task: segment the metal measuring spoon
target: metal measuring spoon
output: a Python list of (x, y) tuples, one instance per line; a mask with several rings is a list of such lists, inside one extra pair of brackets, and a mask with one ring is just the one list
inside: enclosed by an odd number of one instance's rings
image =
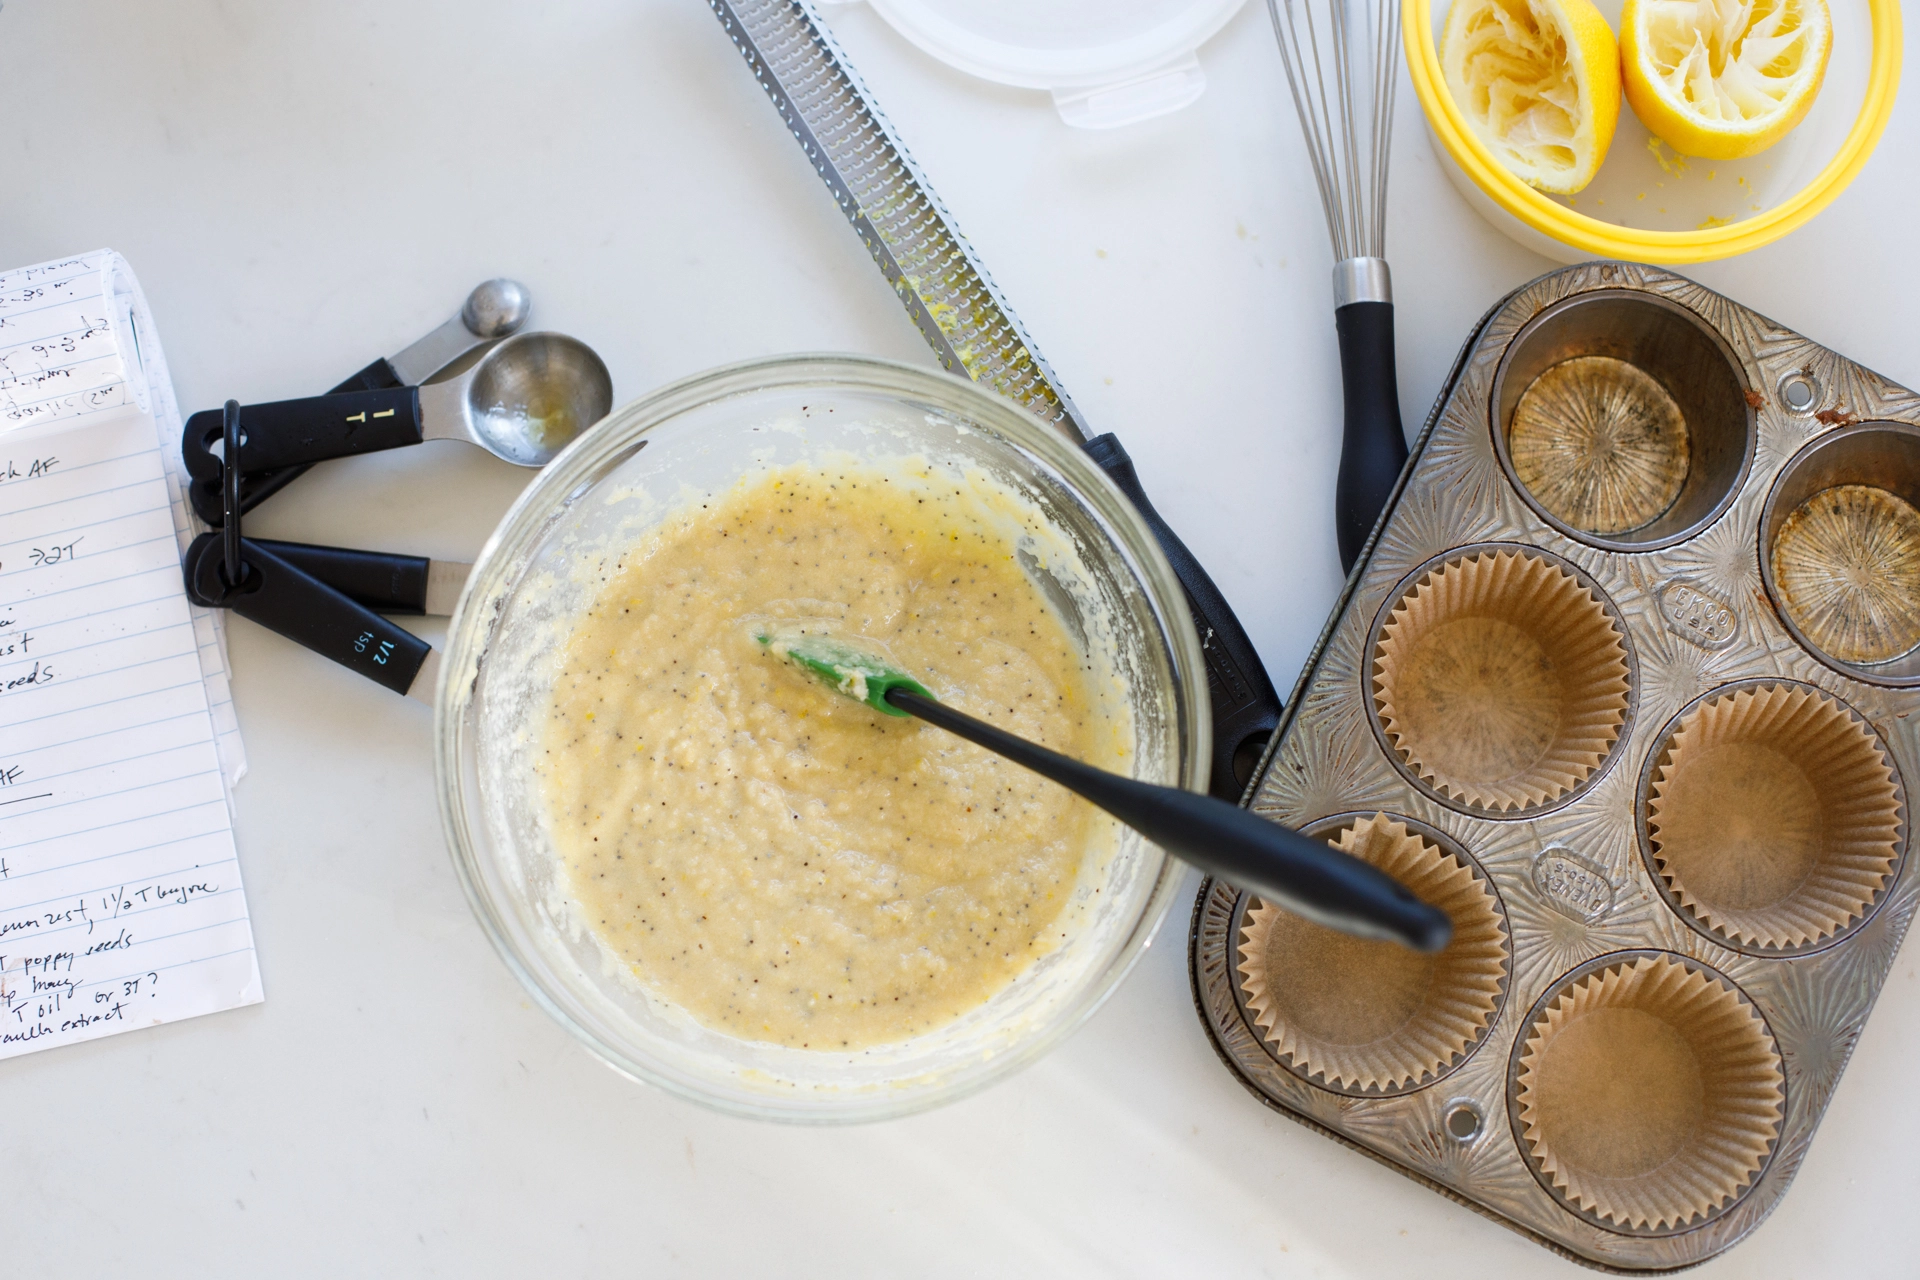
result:
[(613, 407), (610, 374), (596, 353), (580, 341), (560, 334), (536, 333), (512, 337), (494, 348), (467, 373), (447, 382), (419, 388), (424, 438), (466, 438), (508, 461), (527, 466), (542, 466)]
[[(540, 467), (612, 408), (611, 378), (596, 352), (574, 338), (554, 333), (523, 333), (498, 343), (461, 376), (435, 384), (353, 392), (242, 407), (239, 414), (247, 469), (267, 470), (444, 439), (466, 440), (515, 465)], [(202, 411), (187, 421), (182, 453), (195, 479), (217, 479), (220, 473), (219, 444), (223, 430), (221, 411)]]
[[(397, 387), (424, 382), (480, 346), (511, 336), (525, 325), (533, 309), (528, 288), (513, 279), (494, 278), (475, 287), (452, 317), (395, 355), (377, 359), (330, 390), (330, 394)], [(305, 472), (311, 464), (304, 463), (270, 470), (253, 470), (241, 479), (240, 510), (249, 512)], [(212, 527), (221, 527), (224, 518), (221, 488), (217, 471), (207, 478), (195, 478), (189, 485), (189, 500), (196, 513)], [(192, 464), (193, 437), (188, 435), (189, 466), (196, 477), (202, 473)]]
[[(457, 314), (397, 354), (370, 366), (370, 370), (384, 363), (392, 373), (393, 381), (363, 381), (359, 387), (342, 385), (336, 391), (392, 385), (421, 384), (477, 346), (509, 337), (523, 327), (531, 312), (531, 297), (526, 287), (510, 279), (498, 278), (486, 281), (472, 290)], [(364, 380), (369, 370), (355, 376)]]

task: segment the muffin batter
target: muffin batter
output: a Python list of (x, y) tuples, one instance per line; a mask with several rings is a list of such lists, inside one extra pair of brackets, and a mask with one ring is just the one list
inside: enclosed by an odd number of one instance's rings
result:
[(1022, 504), (986, 479), (849, 464), (766, 470), (681, 509), (629, 551), (598, 566), (595, 604), (575, 623), (552, 694), (540, 763), (549, 827), (583, 920), (646, 986), (713, 1029), (816, 1051), (853, 1049), (921, 1034), (987, 1001), (1060, 937), (1060, 917), (1100, 814), (1061, 788), (921, 722), (885, 716), (830, 691), (755, 642), (768, 629), (820, 631), (872, 650), (916, 676), (945, 702), (1065, 753), (1115, 768), (1119, 733), (1088, 700), (1085, 654), (1015, 558)]

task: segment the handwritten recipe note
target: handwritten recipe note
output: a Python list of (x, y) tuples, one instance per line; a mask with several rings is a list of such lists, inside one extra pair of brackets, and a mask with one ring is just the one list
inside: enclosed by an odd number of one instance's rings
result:
[[(23, 428), (73, 421), (133, 404), (150, 417), (168, 461), (167, 483), (182, 552), (201, 528), (186, 502), (184, 468), (175, 464), (182, 423), (161, 347), (133, 273), (117, 254), (104, 250), (0, 273), (0, 437)], [(231, 699), (221, 611), (191, 606), (224, 774), (230, 788), (245, 774), (245, 755)]]
[(258, 1002), (261, 987), (236, 854), (203, 648), (180, 578), (179, 489), (152, 409), (171, 390), (158, 378), (139, 385), (101, 351), (116, 322), (110, 309), (88, 316), (86, 290), (110, 305), (111, 276), (95, 261), (76, 259), (0, 276), (0, 413), (27, 410), (26, 424), (0, 422), (0, 1057)]

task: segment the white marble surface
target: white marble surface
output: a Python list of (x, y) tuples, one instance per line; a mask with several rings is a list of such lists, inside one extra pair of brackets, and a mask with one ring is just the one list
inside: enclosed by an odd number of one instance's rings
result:
[[(798, 1131), (719, 1118), (613, 1076), (529, 1004), (472, 922), (440, 841), (426, 713), (246, 623), (235, 624), (236, 694), (253, 766), (238, 794), (238, 832), (267, 990), (264, 1006), (15, 1060), (0, 1069), (5, 1275), (918, 1275), (1476, 1277), (1574, 1274), (1535, 1245), (1263, 1109), (1219, 1066), (1194, 1016), (1186, 981), (1184, 900), (1140, 968), (1103, 1012), (1049, 1060), (978, 1098), (905, 1122), (841, 1132)], [(700, 0), (584, 0), (540, 7), (487, 0), (341, 0), (320, 6), (217, 0), (7, 0), (0, 21), (0, 258), (11, 265), (108, 244), (128, 255), (150, 295), (186, 406), (315, 392), (439, 322), (479, 278), (508, 273), (532, 286), (541, 324), (576, 333), (604, 353), (621, 397), (733, 358), (812, 347), (931, 359)], [(1337, 591), (1330, 504), (1339, 412), (1326, 237), (1263, 12), (1249, 6), (1202, 53), (1212, 87), (1184, 113), (1115, 133), (1068, 131), (1042, 95), (978, 84), (927, 60), (857, 5), (832, 14), (852, 56), (1095, 427), (1122, 435), (1158, 504), (1231, 597), (1283, 689), (1290, 684)], [(1920, 1271), (1920, 1102), (1904, 1084), (1920, 1051), (1920, 957), (1901, 959), (1795, 1186), (1771, 1221), (1702, 1277), (1897, 1276)], [(1911, 297), (1920, 279), (1920, 128), (1903, 102), (1865, 175), (1818, 221), (1778, 246), (1693, 275), (1910, 386), (1920, 382)], [(1390, 232), (1405, 417), (1419, 424), (1468, 326), (1503, 292), (1550, 267), (1477, 221), (1439, 173), (1408, 92), (1398, 118)], [(470, 558), (525, 477), (457, 445), (324, 467), (261, 511), (258, 533)]]

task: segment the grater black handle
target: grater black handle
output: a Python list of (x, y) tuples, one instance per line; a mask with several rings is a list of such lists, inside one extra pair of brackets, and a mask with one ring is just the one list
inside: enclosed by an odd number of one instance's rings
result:
[(1089, 439), (1084, 448), (1134, 504), (1155, 535), (1183, 587), (1200, 637), (1207, 670), (1213, 726), (1213, 753), (1209, 778), (1209, 793), (1224, 800), (1239, 801), (1279, 720), (1282, 703), (1246, 632), (1210, 576), (1148, 501), (1129, 455), (1111, 433)]
[(1343, 572), (1350, 573), (1391, 494), (1409, 455), (1399, 410), (1394, 340), (1393, 306), (1390, 302), (1356, 301), (1336, 308), (1335, 316), (1340, 355), (1345, 413), (1344, 435), (1335, 493), (1336, 534)]

